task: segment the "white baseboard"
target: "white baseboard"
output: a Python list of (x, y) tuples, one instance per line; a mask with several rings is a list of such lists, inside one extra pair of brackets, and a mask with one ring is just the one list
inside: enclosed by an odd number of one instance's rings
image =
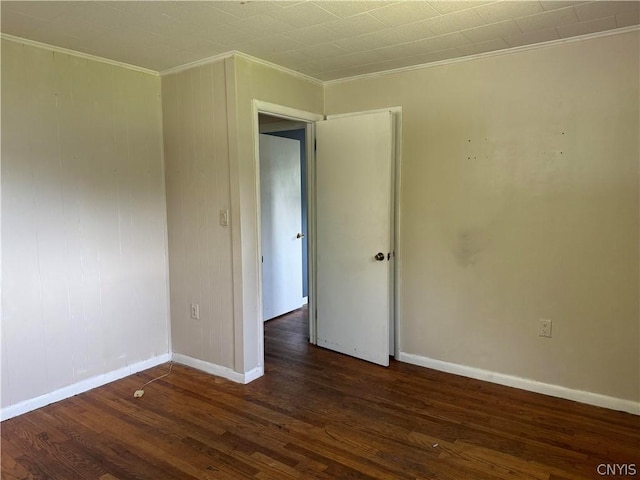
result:
[(442, 361), (404, 352), (400, 352), (397, 358), (400, 361), (441, 371), (516, 388), (552, 396), (619, 411), (640, 415), (640, 402), (637, 402), (569, 388), (528, 379), (481, 369)]
[(243, 374), (235, 371), (229, 368), (180, 354), (174, 353), (173, 354), (172, 358), (174, 362), (195, 368), (210, 374), (222, 377), (237, 383), (246, 384), (264, 375), (264, 368), (261, 366), (255, 368)]
[(244, 374), (244, 384), (247, 384), (263, 376), (264, 374), (264, 366), (260, 366), (255, 368)]
[(0, 414), (0, 421), (3, 421), (87, 391), (172, 360), (178, 363), (192, 367), (217, 376), (223, 377), (238, 383), (246, 384), (264, 375), (264, 369), (262, 365), (242, 374), (228, 368), (179, 354), (166, 353), (113, 371), (90, 378), (54, 391), (1, 409)]
[(169, 352), (143, 361), (132, 364), (113, 371), (90, 378), (59, 389), (49, 393), (3, 408), (0, 412), (0, 420), (3, 421), (59, 401), (90, 390), (139, 372), (156, 366), (165, 363), (169, 361), (171, 357)]
[(303, 306), (308, 304), (308, 297), (306, 296), (302, 298), (302, 304)]

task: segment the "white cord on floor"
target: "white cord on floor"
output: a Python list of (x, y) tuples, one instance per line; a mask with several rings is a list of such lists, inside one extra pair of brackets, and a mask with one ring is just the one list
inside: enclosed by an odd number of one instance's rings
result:
[(135, 398), (139, 398), (143, 396), (144, 394), (144, 388), (148, 385), (158, 380), (166, 377), (170, 374), (172, 370), (173, 362), (170, 362), (170, 365), (169, 370), (167, 373), (160, 376), (149, 381), (140, 387), (140, 389), (136, 390), (133, 395)]

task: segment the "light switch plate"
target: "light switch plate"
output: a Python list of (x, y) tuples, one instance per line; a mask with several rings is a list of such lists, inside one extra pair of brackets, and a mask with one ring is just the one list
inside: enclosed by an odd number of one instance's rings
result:
[(228, 210), (220, 210), (219, 214), (220, 218), (220, 225), (223, 226), (228, 226), (229, 224), (229, 215)]

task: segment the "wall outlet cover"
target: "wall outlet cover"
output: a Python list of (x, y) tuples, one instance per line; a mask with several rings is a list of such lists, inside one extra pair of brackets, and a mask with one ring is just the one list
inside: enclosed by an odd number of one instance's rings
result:
[(548, 319), (540, 319), (539, 327), (539, 331), (538, 335), (541, 337), (550, 338), (552, 337), (552, 321)]

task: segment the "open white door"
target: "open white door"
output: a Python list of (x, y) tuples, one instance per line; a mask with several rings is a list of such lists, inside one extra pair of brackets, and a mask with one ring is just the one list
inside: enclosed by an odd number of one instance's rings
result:
[(317, 345), (385, 366), (389, 365), (389, 326), (392, 313), (393, 211), (393, 191), (394, 151), (393, 118), (391, 112), (383, 112), (330, 119), (316, 123), (317, 150), (316, 155), (316, 257)]
[(263, 320), (268, 320), (301, 307), (303, 295), (302, 288), (301, 188), (300, 145), (296, 140), (261, 134), (259, 138), (261, 217), (262, 274), (262, 288)]

